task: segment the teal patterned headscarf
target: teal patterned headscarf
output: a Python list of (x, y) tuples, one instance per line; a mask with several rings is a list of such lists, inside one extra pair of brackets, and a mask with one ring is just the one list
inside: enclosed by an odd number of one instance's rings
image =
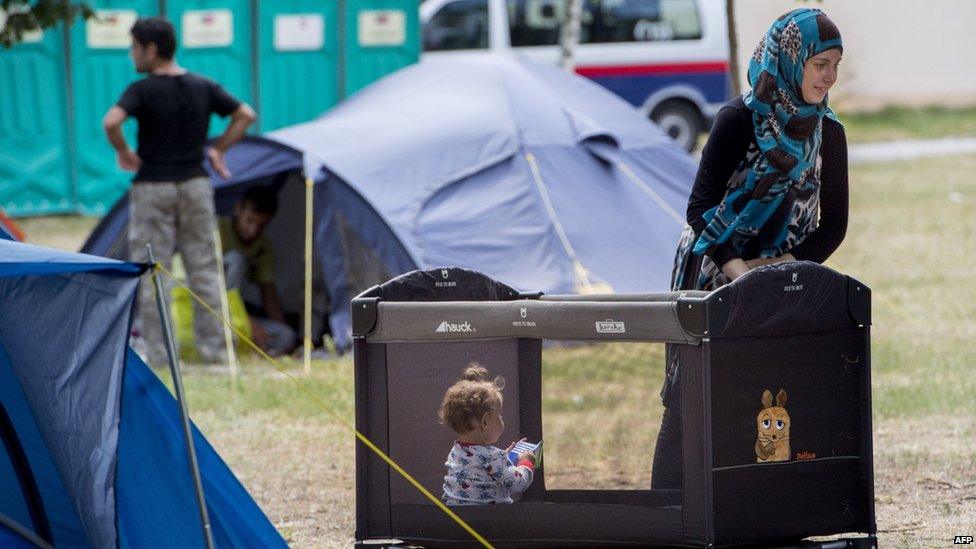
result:
[(791, 186), (801, 184), (815, 165), (820, 148), (823, 116), (837, 119), (828, 107), (826, 96), (820, 104), (808, 104), (803, 99), (801, 88), (804, 63), (812, 56), (832, 48), (842, 49), (841, 36), (836, 26), (819, 9), (798, 9), (784, 15), (775, 21), (760, 41), (750, 61), (748, 74), (751, 90), (744, 95), (744, 103), (752, 112), (759, 153), (751, 159), (744, 183), (725, 197), (721, 203), (704, 214), (706, 226), (693, 248), (695, 254), (702, 255), (712, 246), (725, 243), (734, 236), (741, 241), (755, 237), (764, 224), (779, 206)]

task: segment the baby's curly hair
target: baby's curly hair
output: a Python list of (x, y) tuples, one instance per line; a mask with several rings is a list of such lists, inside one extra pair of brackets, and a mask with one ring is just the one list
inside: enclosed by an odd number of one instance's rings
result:
[(491, 411), (493, 407), (502, 405), (502, 395), (501, 391), (505, 386), (504, 378), (498, 376), (489, 381), (487, 369), (478, 363), (471, 363), (465, 370), (460, 379), (446, 391), (438, 414), (440, 423), (448, 426), (457, 433), (463, 433), (475, 428), (480, 418)]

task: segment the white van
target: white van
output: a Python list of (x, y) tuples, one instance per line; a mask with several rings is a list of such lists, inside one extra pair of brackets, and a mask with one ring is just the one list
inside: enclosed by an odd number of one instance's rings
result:
[[(576, 71), (602, 85), (637, 107), (661, 126), (687, 150), (693, 149), (699, 133), (709, 127), (717, 111), (729, 99), (728, 44), (725, 2), (718, 0), (583, 0), (580, 44), (575, 51)], [(566, 4), (565, 0), (425, 0), (420, 7), (424, 56), (450, 55), (452, 51), (478, 49), (515, 49), (534, 59), (557, 63), (560, 56), (558, 41)]]

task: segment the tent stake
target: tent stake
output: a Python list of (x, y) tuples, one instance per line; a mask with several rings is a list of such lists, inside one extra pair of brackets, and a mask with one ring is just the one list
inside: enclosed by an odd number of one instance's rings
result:
[[(181, 375), (177, 361), (176, 349), (171, 326), (171, 321), (164, 297), (163, 287), (158, 273), (154, 268), (152, 278), (155, 289), (158, 312), (161, 318), (163, 332), (169, 364), (179, 407), (183, 432), (186, 443), (187, 455), (194, 484), (203, 532), (204, 541), (206, 549), (213, 549), (214, 545), (202, 484), (192, 437), (192, 433), (188, 410), (184, 395)], [(151, 245), (147, 244), (148, 261), (154, 266), (156, 262)]]

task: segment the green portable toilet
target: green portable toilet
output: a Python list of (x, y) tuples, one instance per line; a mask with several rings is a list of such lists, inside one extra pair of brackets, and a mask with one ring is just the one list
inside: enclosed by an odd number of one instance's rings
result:
[[(247, 0), (165, 0), (166, 15), (173, 22), (177, 36), (176, 57), (180, 65), (214, 80), (237, 98), (253, 105), (253, 77), (252, 64), (253, 54), (252, 17), (251, 2)], [(229, 120), (214, 115), (210, 127), (210, 136), (216, 136), (223, 132)]]
[(420, 51), (419, 1), (415, 0), (347, 0), (345, 14), (344, 96), (349, 96), (376, 80), (403, 67), (418, 62)]
[(336, 103), (340, 96), (338, 70), (339, 33), (337, 0), (264, 0), (258, 3), (259, 15), (259, 51), (257, 77), (259, 82), (259, 125), (263, 132), (313, 119)]
[(71, 212), (74, 206), (68, 126), (63, 28), (59, 25), (42, 33), (32, 33), (24, 37), (24, 42), (0, 51), (0, 204), (10, 216), (38, 215)]
[[(97, 20), (77, 21), (70, 27), (72, 54), (70, 70), (73, 86), (73, 130), (76, 146), (76, 191), (77, 209), (83, 213), (103, 215), (127, 189), (134, 173), (124, 171), (117, 166), (115, 151), (108, 142), (101, 125), (102, 116), (117, 100), (129, 84), (143, 76), (136, 73), (128, 53), (131, 42), (130, 29), (138, 18), (159, 14), (158, 0), (98, 0), (89, 4), (97, 11)], [(123, 127), (125, 136), (131, 147), (136, 148), (136, 122), (130, 118)]]

